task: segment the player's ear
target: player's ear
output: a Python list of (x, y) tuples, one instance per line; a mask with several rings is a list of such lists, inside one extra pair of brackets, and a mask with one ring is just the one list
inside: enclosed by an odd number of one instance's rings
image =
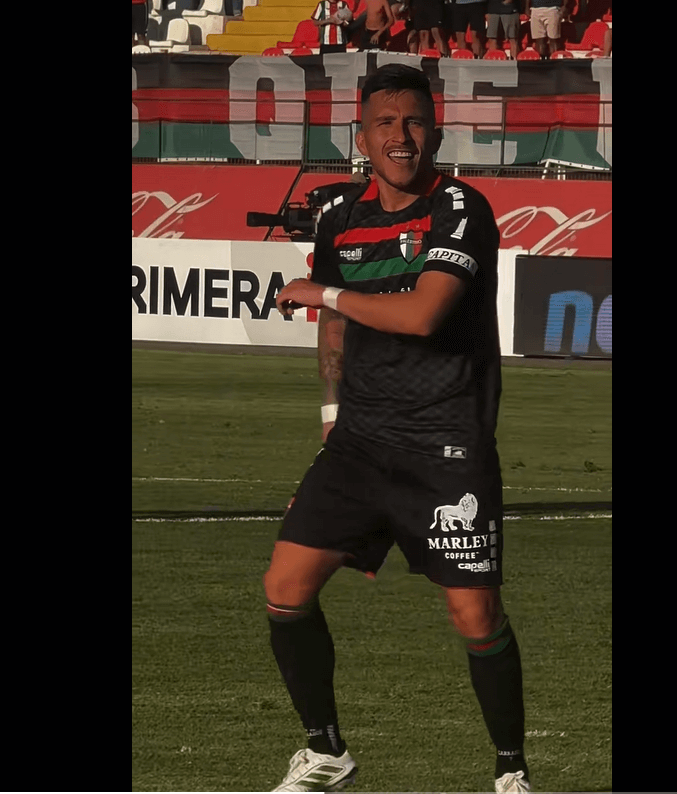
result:
[(366, 146), (364, 133), (360, 129), (356, 134), (355, 138), (355, 142), (359, 151), (363, 156), (368, 157), (368, 154)]
[(442, 139), (442, 129), (439, 127), (435, 127), (433, 133), (433, 153), (437, 153), (441, 147)]

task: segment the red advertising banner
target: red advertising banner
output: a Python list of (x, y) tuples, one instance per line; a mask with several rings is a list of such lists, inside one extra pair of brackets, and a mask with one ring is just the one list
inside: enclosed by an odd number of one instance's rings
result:
[[(221, 240), (263, 240), (268, 229), (247, 227), (246, 220), (247, 212), (279, 213), (298, 174), (298, 168), (293, 166), (155, 165), (132, 166), (132, 236), (151, 238), (182, 237), (188, 239)], [(612, 257), (612, 183), (606, 182), (468, 177), (461, 180), (480, 190), (492, 205), (501, 234), (501, 248), (518, 248), (542, 256)], [(290, 201), (303, 202), (307, 193), (317, 186), (348, 180), (347, 174), (304, 174), (289, 197)]]

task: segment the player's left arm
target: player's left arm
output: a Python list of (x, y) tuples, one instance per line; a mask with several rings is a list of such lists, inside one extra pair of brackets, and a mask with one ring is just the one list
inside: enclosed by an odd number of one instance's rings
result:
[(478, 270), (487, 250), (486, 241), (493, 239), (493, 245), (498, 248), (496, 223), (487, 202), (470, 207), (470, 194), (465, 199), (465, 208), (469, 212), (459, 212), (452, 206), (461, 204), (461, 199), (458, 194), (445, 197), (437, 215), (433, 214), (431, 245), (423, 271), (417, 280), (415, 289), (409, 292), (382, 294), (365, 294), (343, 289), (339, 291), (300, 279), (291, 282), (277, 295), (277, 307), (283, 314), (292, 313), (295, 305), (315, 307), (329, 306), (352, 320), (386, 333), (430, 336), (438, 329), (447, 315), (455, 309)]
[[(296, 305), (317, 308), (328, 306), (360, 324), (388, 333), (428, 336), (438, 328), (444, 318), (461, 298), (465, 290), (465, 285), (462, 279), (452, 274), (433, 271), (421, 274), (413, 291), (404, 293), (378, 294), (363, 294), (348, 290), (336, 290), (326, 293), (324, 286), (302, 279), (296, 279), (284, 287), (277, 296), (277, 308), (284, 314), (292, 314)], [(332, 299), (337, 291), (336, 306), (332, 305)]]

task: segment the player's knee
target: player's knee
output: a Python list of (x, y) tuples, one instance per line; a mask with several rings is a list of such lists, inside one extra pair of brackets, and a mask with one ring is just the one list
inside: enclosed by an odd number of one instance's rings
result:
[(265, 595), (269, 604), (286, 605), (292, 607), (297, 607), (309, 601), (315, 594), (294, 576), (277, 570), (271, 567), (263, 577)]
[(455, 605), (449, 601), (448, 606), (449, 617), (457, 632), (465, 638), (482, 638), (490, 635), (497, 630), (501, 623), (503, 615), (500, 603), (487, 600), (479, 603)]
[(480, 638), (485, 637), (494, 632), (501, 621), (492, 616), (485, 613), (467, 614), (450, 614), (453, 625), (460, 635), (466, 638)]

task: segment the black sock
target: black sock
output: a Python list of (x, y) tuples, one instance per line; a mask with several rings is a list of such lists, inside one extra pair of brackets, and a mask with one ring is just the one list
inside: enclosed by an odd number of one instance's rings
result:
[(527, 764), (522, 750), (512, 753), (505, 751), (498, 751), (497, 754), (495, 769), (495, 776), (497, 779), (508, 773), (515, 773), (523, 770), (527, 782), (529, 779), (529, 773)]
[(292, 608), (272, 605), (268, 606), (271, 643), (273, 652), (294, 706), (299, 714), (308, 735), (308, 747), (315, 752), (340, 756), (345, 750), (345, 743), (340, 737), (333, 685), (334, 664), (335, 660), (333, 642), (323, 613), (317, 600), (307, 605)]
[(528, 780), (528, 771), (523, 753), (525, 718), (524, 714), (521, 661), (518, 645), (507, 616), (501, 627), (493, 634), (485, 639), (468, 641), (467, 647), (471, 679), (491, 738), (497, 749), (496, 773), (499, 778), (507, 772), (523, 770)]

